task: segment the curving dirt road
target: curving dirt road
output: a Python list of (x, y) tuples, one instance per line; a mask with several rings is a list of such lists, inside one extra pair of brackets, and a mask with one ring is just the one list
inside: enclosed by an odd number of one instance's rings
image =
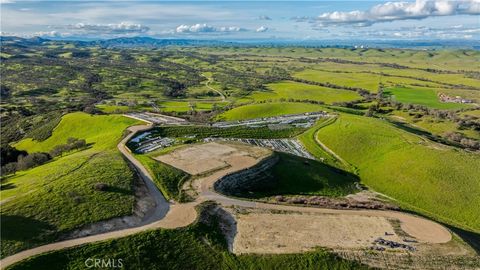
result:
[(207, 82), (205, 84), (206, 87), (211, 90), (217, 93), (221, 96), (222, 100), (223, 101), (227, 100), (226, 99), (225, 95), (220, 91), (210, 86), (210, 84), (213, 80), (213, 79), (202, 74), (203, 77), (207, 78)]
[(334, 214), (372, 216), (384, 217), (397, 219), (401, 221), (401, 229), (421, 242), (430, 243), (444, 243), (450, 241), (452, 237), (449, 231), (444, 227), (434, 222), (414, 215), (392, 211), (368, 210), (343, 210), (303, 207), (269, 204), (243, 200), (227, 197), (214, 191), (213, 184), (220, 178), (230, 173), (251, 167), (260, 161), (263, 157), (240, 156), (230, 162), (230, 166), (225, 169), (217, 171), (207, 176), (195, 180), (193, 186), (197, 189), (198, 197), (194, 202), (182, 204), (167, 202), (155, 185), (152, 178), (144, 166), (137, 161), (124, 144), (137, 132), (151, 127), (143, 125), (128, 128), (132, 132), (118, 144), (118, 149), (135, 167), (155, 199), (156, 208), (140, 226), (111, 232), (53, 243), (26, 250), (5, 258), (0, 261), (1, 268), (3, 269), (12, 264), (32, 256), (46, 252), (109, 239), (120, 238), (151, 229), (164, 228), (175, 228), (187, 226), (195, 221), (197, 216), (195, 206), (207, 200), (212, 200), (224, 206), (238, 206), (254, 208), (303, 212)]

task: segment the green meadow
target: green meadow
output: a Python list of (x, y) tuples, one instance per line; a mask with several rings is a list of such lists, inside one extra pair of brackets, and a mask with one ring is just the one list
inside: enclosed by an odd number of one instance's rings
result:
[(267, 90), (253, 92), (249, 97), (255, 100), (276, 100), (285, 99), (306, 100), (321, 101), (331, 105), (334, 102), (344, 102), (362, 99), (356, 92), (352, 91), (328, 88), (320, 86), (287, 81), (283, 82), (267, 84)]
[(384, 92), (385, 95), (389, 96), (395, 100), (403, 103), (423, 105), (431, 108), (440, 109), (454, 109), (467, 108), (471, 105), (456, 103), (444, 103), (440, 101), (437, 95), (437, 92), (432, 89), (423, 88), (417, 87), (418, 88), (395, 87), (387, 88)]
[(381, 79), (380, 75), (364, 73), (354, 73), (336, 72), (332, 72), (321, 70), (308, 69), (294, 74), (294, 77), (306, 80), (317, 82), (327, 82), (342, 86), (354, 87), (358, 87), (366, 89), (372, 92), (377, 92)]
[[(30, 153), (43, 151), (48, 152), (55, 146), (66, 142), (67, 138), (72, 137), (85, 139), (90, 146), (85, 150), (68, 153), (45, 164), (26, 171), (21, 171), (3, 180), (0, 194), (2, 198), (1, 219), (1, 230), (2, 234), (1, 257), (6, 256), (27, 248), (53, 241), (63, 234), (83, 225), (118, 216), (131, 214), (134, 198), (131, 186), (135, 177), (116, 147), (126, 127), (139, 122), (118, 115), (94, 116), (83, 113), (72, 113), (64, 116), (49, 138), (40, 142), (27, 138), (15, 144), (18, 149), (25, 149)], [(106, 183), (109, 187), (107, 191), (97, 191), (93, 187), (97, 182)]]
[(319, 105), (306, 103), (290, 102), (274, 102), (270, 103), (264, 103), (250, 104), (234, 108), (216, 116), (216, 120), (226, 121), (230, 121), (256, 118), (269, 117), (287, 114), (296, 114), (310, 112), (322, 111), (323, 107)]

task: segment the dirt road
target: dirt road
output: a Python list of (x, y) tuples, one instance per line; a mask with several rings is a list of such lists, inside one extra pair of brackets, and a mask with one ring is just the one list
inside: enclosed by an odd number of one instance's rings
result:
[(210, 86), (210, 84), (213, 80), (213, 79), (202, 74), (203, 77), (207, 78), (207, 82), (205, 84), (206, 87), (211, 90), (217, 93), (221, 96), (222, 100), (223, 101), (227, 100), (226, 99), (225, 95), (220, 91)]
[(137, 132), (150, 127), (142, 125), (128, 128), (132, 132), (118, 144), (119, 151), (133, 164), (155, 199), (156, 208), (144, 222), (141, 226), (122, 230), (48, 244), (31, 249), (23, 251), (3, 259), (0, 263), (2, 269), (12, 264), (32, 256), (46, 252), (109, 239), (120, 238), (144, 231), (159, 228), (175, 228), (187, 226), (195, 221), (197, 216), (195, 206), (207, 200), (212, 200), (224, 206), (238, 206), (263, 209), (293, 211), (309, 213), (313, 212), (317, 213), (351, 215), (382, 217), (392, 218), (400, 220), (402, 229), (410, 235), (425, 243), (444, 243), (450, 241), (452, 236), (446, 228), (432, 221), (414, 215), (392, 211), (366, 210), (341, 210), (303, 207), (269, 204), (241, 200), (224, 196), (214, 191), (213, 184), (220, 178), (230, 173), (251, 167), (268, 155), (270, 151), (256, 149), (260, 155), (241, 154), (225, 157), (230, 166), (215, 172), (209, 175), (195, 180), (193, 184), (198, 193), (198, 197), (194, 202), (182, 204), (167, 202), (155, 185), (151, 176), (143, 165), (137, 161), (124, 144)]

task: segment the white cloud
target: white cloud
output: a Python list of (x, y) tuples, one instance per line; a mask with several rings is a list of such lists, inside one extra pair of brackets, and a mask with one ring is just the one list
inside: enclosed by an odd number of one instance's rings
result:
[(71, 35), (68, 33), (61, 33), (57, 31), (36, 31), (38, 32), (28, 33), (24, 33), (4, 32), (0, 32), (0, 35), (3, 36), (13, 36), (25, 38), (41, 37), (43, 38), (62, 37), (66, 37)]
[(79, 23), (72, 25), (68, 25), (68, 29), (83, 31), (90, 33), (107, 34), (135, 33), (144, 33), (148, 31), (149, 27), (144, 25), (126, 22), (122, 22), (117, 24), (97, 24)]
[(413, 27), (387, 28), (382, 30), (366, 28), (362, 29), (358, 29), (354, 32), (348, 33), (348, 36), (353, 37), (372, 38), (376, 38), (380, 37), (388, 39), (414, 39), (418, 40), (425, 39), (429, 40), (436, 39), (454, 39), (458, 40), (467, 39), (478, 39), (480, 36), (480, 28), (471, 28), (459, 27), (457, 24), (452, 26), (442, 27), (431, 27), (419, 26)]
[(480, 15), (480, 0), (417, 0), (414, 2), (390, 2), (376, 5), (366, 11), (362, 11), (356, 10), (348, 12), (343, 12), (337, 11), (324, 13), (313, 19), (313, 23), (321, 26), (332, 25), (344, 25), (369, 26), (375, 23), (412, 19), (422, 19), (434, 16), (444, 16), (461, 14)]
[(226, 27), (227, 26), (218, 27), (212, 26), (205, 24), (200, 24), (186, 25), (185, 24), (178, 26), (175, 30), (175, 32), (180, 33), (202, 33), (223, 32), (235, 32), (246, 31), (245, 29), (238, 27), (234, 26), (230, 26)]
[(261, 15), (257, 18), (260, 20), (272, 20), (272, 18), (266, 15)]
[(0, 4), (8, 4), (15, 3), (15, 1), (11, 0), (0, 0)]
[(265, 26), (262, 26), (258, 28), (257, 27), (256, 32), (264, 32), (268, 31), (269, 28)]
[(31, 36), (38, 37), (58, 37), (67, 36), (63, 34), (62, 34), (57, 31), (40, 31), (32, 34)]

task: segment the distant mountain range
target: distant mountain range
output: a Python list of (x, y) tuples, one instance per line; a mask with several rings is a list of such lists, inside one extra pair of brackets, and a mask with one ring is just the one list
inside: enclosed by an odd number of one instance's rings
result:
[(110, 39), (86, 41), (71, 39), (66, 40), (56, 39), (49, 39), (38, 37), (28, 38), (24, 38), (12, 36), (1, 36), (0, 40), (3, 44), (10, 43), (15, 43), (19, 45), (23, 44), (26, 45), (40, 45), (54, 41), (55, 42), (62, 42), (74, 44), (78, 46), (99, 46), (108, 48), (113, 47), (153, 47), (151, 48), (170, 46), (225, 46), (234, 45), (234, 42), (229, 42), (210, 40), (173, 39), (157, 39), (149, 37), (125, 37)]
[(48, 39), (39, 37), (25, 38), (10, 36), (0, 36), (0, 40), (2, 44), (30, 45), (40, 45), (51, 42), (61, 42), (74, 44), (77, 46), (98, 46), (107, 48), (122, 47), (139, 47), (156, 48), (168, 46), (234, 46), (239, 47), (262, 46), (274, 46), (272, 47), (285, 46), (320, 47), (359, 47), (366, 48), (370, 47), (375, 48), (415, 48), (419, 49), (424, 48), (460, 48), (480, 50), (480, 40), (460, 40), (456, 41), (452, 40), (357, 40), (278, 40), (274, 39), (256, 40), (232, 40), (228, 41), (212, 40), (178, 39), (160, 39), (149, 37), (123, 37), (111, 39), (102, 39), (85, 41), (80, 38), (59, 39), (57, 38)]

